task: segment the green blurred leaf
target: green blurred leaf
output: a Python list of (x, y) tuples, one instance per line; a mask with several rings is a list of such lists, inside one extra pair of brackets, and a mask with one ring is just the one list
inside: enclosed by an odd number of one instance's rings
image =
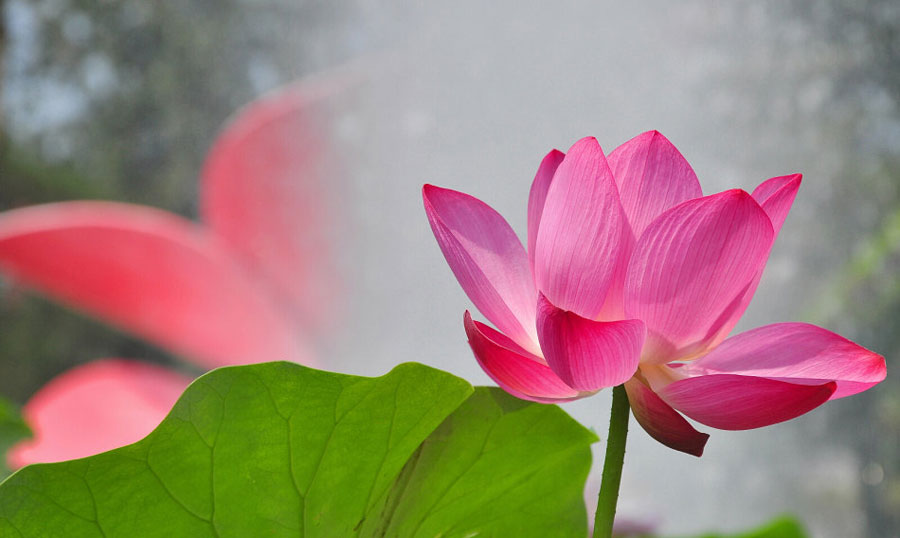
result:
[[(31, 434), (30, 430), (21, 417), (18, 408), (11, 403), (0, 397), (0, 455), (6, 454), (7, 450), (17, 442), (30, 436)], [(4, 460), (0, 464), (0, 480), (9, 473)]]
[(590, 462), (589, 444), (596, 438), (557, 407), (521, 402), (494, 389), (476, 389), (452, 375), (417, 364), (403, 364), (380, 378), (365, 378), (319, 371), (286, 362), (218, 369), (198, 379), (185, 392), (161, 426), (139, 443), (81, 460), (25, 467), (0, 485), (0, 536), (44, 537), (363, 536), (468, 536), (481, 535), (540, 536), (584, 536), (586, 521), (581, 493)]
[(7, 209), (15, 207), (39, 203), (56, 202), (61, 200), (91, 198), (112, 198), (115, 194), (111, 186), (94, 177), (86, 177), (68, 166), (49, 164), (29, 154), (22, 148), (0, 140), (0, 192), (5, 193), (0, 203), (0, 208)]
[(782, 516), (756, 529), (750, 531), (734, 534), (705, 534), (697, 538), (808, 538), (808, 535), (801, 523), (791, 516)]

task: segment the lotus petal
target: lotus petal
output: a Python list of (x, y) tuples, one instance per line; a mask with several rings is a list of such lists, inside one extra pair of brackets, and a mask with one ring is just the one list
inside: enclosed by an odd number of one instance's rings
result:
[(209, 151), (201, 176), (201, 212), (203, 220), (244, 265), (247, 270), (271, 287), (285, 308), (294, 317), (295, 325), (306, 329), (325, 327), (335, 314), (339, 286), (332, 249), (338, 206), (331, 199), (336, 171), (330, 164), (336, 161), (329, 152), (331, 144), (324, 136), (328, 119), (324, 114), (322, 100), (307, 90), (306, 85), (294, 85), (251, 103), (230, 122)]
[(106, 359), (92, 362), (72, 369), (53, 379), (36, 393), (23, 408), (23, 416), (34, 432), (34, 438), (19, 443), (10, 450), (8, 458), (11, 467), (16, 468), (29, 464), (61, 461), (89, 456), (138, 441), (151, 432), (163, 419), (190, 382), (188, 378), (162, 367), (133, 361)]
[(711, 427), (728, 430), (741, 430), (757, 428), (785, 421), (806, 413), (828, 400), (835, 391), (836, 383), (829, 382), (818, 385), (804, 385), (764, 378), (725, 374), (714, 374), (694, 377), (677, 381), (657, 390), (657, 394), (670, 406), (697, 421)]
[(651, 437), (668, 447), (698, 457), (702, 456), (703, 450), (710, 435), (696, 431), (688, 421), (655, 394), (652, 390), (637, 379), (633, 378), (624, 384), (633, 414), (638, 422)]
[(640, 319), (647, 324), (648, 342), (644, 350), (644, 361), (662, 363), (701, 353), (722, 334), (727, 334), (736, 323), (743, 311), (745, 295), (764, 265), (772, 242), (773, 232), (769, 218), (748, 193), (738, 190), (732, 190), (714, 195), (687, 201), (664, 213), (647, 228), (637, 244), (629, 265), (625, 286), (625, 310), (627, 317)]
[(465, 327), (469, 342), (475, 356), (484, 371), (503, 389), (519, 398), (544, 403), (554, 403), (576, 399), (581, 396), (580, 392), (565, 384), (540, 358), (530, 354), (500, 333), (472, 319), (467, 311), (464, 318)]
[(310, 361), (310, 356), (294, 329), (273, 300), (269, 290), (258, 285), (231, 256), (229, 251), (203, 228), (181, 217), (151, 208), (120, 203), (87, 201), (56, 203), (13, 210), (0, 215), (0, 268), (5, 274), (52, 297), (208, 367), (275, 360)]
[(886, 366), (884, 357), (870, 351), (839, 335), (814, 325), (803, 323), (777, 323), (750, 330), (729, 338), (705, 356), (686, 367), (691, 375), (732, 374), (761, 377), (811, 385), (819, 385), (832, 381), (836, 382), (837, 388), (830, 399), (845, 397), (865, 390), (884, 380), (886, 375)]
[(476, 198), (457, 191), (426, 185), (423, 189), (425, 209), (434, 234), (447, 261), (463, 289), (481, 313), (502, 332), (530, 351), (538, 350), (535, 326), (536, 294), (526, 253), (521, 243), (506, 221), (494, 210)]
[(534, 263), (535, 282), (538, 288), (553, 304), (587, 318), (595, 318), (601, 310), (610, 287), (622, 252), (623, 239), (631, 236), (618, 196), (614, 179), (600, 147), (594, 138), (585, 138), (574, 144), (557, 169), (546, 196), (535, 246)]
[(581, 391), (594, 391), (621, 384), (633, 376), (637, 369), (646, 331), (643, 323), (639, 320), (623, 320), (611, 322), (596, 321), (583, 318), (574, 313), (560, 309), (551, 304), (544, 296), (540, 294), (537, 325), (541, 348), (548, 365), (567, 385)]

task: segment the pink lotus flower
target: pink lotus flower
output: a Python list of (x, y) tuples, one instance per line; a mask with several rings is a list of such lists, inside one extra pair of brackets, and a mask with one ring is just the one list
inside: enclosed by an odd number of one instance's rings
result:
[(605, 157), (595, 138), (580, 139), (566, 154), (553, 150), (543, 159), (529, 193), (527, 251), (506, 221), (489, 206), (467, 194), (427, 185), (423, 189), (425, 209), (436, 238), (456, 278), (477, 308), (498, 330), (464, 316), (465, 329), (476, 359), (488, 375), (506, 391), (520, 398), (547, 403), (569, 401), (624, 383), (635, 418), (652, 437), (672, 448), (700, 457), (709, 435), (696, 431), (681, 414), (710, 427), (732, 430), (756, 428), (794, 418), (827, 401), (864, 391), (885, 378), (884, 358), (824, 329), (804, 323), (775, 323), (727, 338), (752, 298), (776, 236), (802, 182), (800, 174), (771, 178), (749, 193), (736, 189), (704, 197), (692, 167), (666, 138), (654, 130), (630, 140)]
[[(200, 186), (202, 224), (153, 208), (116, 202), (74, 201), (22, 208), (0, 214), (0, 271), (19, 282), (208, 367), (271, 360), (313, 361), (306, 338), (331, 316), (337, 288), (332, 266), (329, 204), (324, 203), (328, 158), (313, 104), (333, 88), (293, 85), (248, 105), (222, 133), (207, 157)], [(36, 435), (13, 448), (7, 457), (11, 467), (86, 456), (140, 440), (163, 419), (191, 379), (161, 367), (120, 360), (101, 360), (74, 368), (48, 383), (24, 406), (23, 413)]]

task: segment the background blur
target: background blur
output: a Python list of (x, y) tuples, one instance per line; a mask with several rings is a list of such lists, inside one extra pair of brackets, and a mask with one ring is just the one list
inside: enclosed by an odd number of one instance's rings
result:
[[(625, 3), (427, 2), (239, 0), (152, 2), (137, 0), (0, 0), (3, 27), (0, 33), (0, 207), (5, 208), (65, 199), (102, 198), (149, 204), (194, 217), (199, 165), (222, 123), (240, 105), (283, 82), (336, 69), (362, 74), (361, 84), (328, 100), (331, 122), (322, 134), (334, 143), (345, 174), (333, 179), (332, 190), (344, 291), (343, 314), (330, 336), (318, 342), (322, 368), (369, 375), (381, 374), (399, 362), (420, 361), (486, 384), (466, 344), (461, 318), (470, 306), (440, 254), (421, 208), (420, 187), (425, 181), (471, 193), (497, 208), (524, 237), (526, 196), (538, 162), (552, 146), (564, 150), (581, 136), (595, 135), (607, 152), (643, 130), (658, 129), (677, 145), (698, 172), (705, 193), (754, 185), (771, 176), (802, 171), (805, 181), (770, 261), (765, 278), (738, 330), (778, 321), (801, 320), (818, 323), (885, 355), (894, 374), (900, 360), (900, 4), (891, 0), (809, 0), (791, 3), (706, 1)], [(890, 375), (885, 383), (859, 396), (837, 401), (787, 424), (746, 432), (714, 431), (702, 460), (664, 448), (632, 423), (620, 514), (657, 522), (664, 533), (741, 529), (783, 512), (796, 513), (818, 537), (900, 537), (900, 376)], [(172, 356), (18, 289), (0, 282), (0, 396), (21, 404), (48, 379), (73, 365), (108, 355), (173, 363)], [(609, 393), (566, 407), (605, 438)]]

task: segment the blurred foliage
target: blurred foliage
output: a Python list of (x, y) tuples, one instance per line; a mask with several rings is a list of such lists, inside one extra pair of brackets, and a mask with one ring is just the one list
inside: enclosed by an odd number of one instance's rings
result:
[[(785, 515), (778, 517), (767, 523), (755, 529), (743, 532), (735, 533), (707, 533), (690, 537), (692, 538), (808, 538), (809, 535), (802, 524), (794, 517)], [(657, 535), (650, 533), (633, 532), (627, 533), (614, 533), (615, 538), (653, 538)]]
[(699, 535), (697, 538), (807, 538), (808, 535), (801, 524), (794, 518), (787, 516), (783, 516), (759, 528), (750, 531), (734, 534), (720, 534), (716, 533)]
[[(780, 170), (780, 166), (805, 161), (805, 184), (784, 229), (795, 233), (780, 233), (772, 260), (789, 259), (776, 269), (772, 262), (766, 272), (781, 270), (783, 288), (768, 298), (766, 310), (782, 319), (801, 319), (821, 325), (884, 355), (888, 365), (888, 379), (871, 391), (825, 406), (831, 425), (805, 437), (809, 447), (844, 447), (856, 457), (858, 484), (843, 485), (842, 499), (821, 494), (820, 502), (844, 503), (857, 497), (863, 509), (861, 536), (894, 538), (900, 525), (900, 336), (900, 58), (900, 4), (894, 0), (800, 0), (796, 2), (743, 2), (709, 9), (709, 2), (696, 2), (697, 23), (691, 29), (724, 46), (708, 48), (706, 62), (721, 66), (713, 85), (704, 80), (704, 95), (714, 113), (707, 120), (711, 131), (734, 124), (751, 127), (762, 138), (746, 152), (720, 148), (742, 175), (764, 177), (793, 170)], [(734, 46), (743, 47), (742, 64), (735, 66), (727, 52)], [(795, 488), (806, 496), (816, 495), (803, 480)], [(770, 162), (759, 163), (760, 150)]]
[[(357, 2), (290, 2), (279, 0), (189, 0), (159, 3), (139, 0), (100, 2), (89, 0), (0, 0), (0, 51), (2, 55), (0, 86), (0, 209), (71, 199), (112, 199), (158, 206), (192, 218), (195, 214), (197, 178), (208, 147), (225, 121), (236, 109), (270, 88), (347, 59), (357, 52), (346, 43), (372, 48), (364, 33), (349, 34), (356, 29)], [(173, 364), (174, 359), (157, 349), (15, 287), (14, 283), (0, 279), (0, 394), (21, 403), (49, 379), (69, 367), (100, 357), (132, 357)]]
[(0, 325), (4, 328), (0, 342), (0, 364), (3, 374), (0, 378), (0, 394), (22, 403), (36, 390), (57, 374), (74, 365), (101, 358), (114, 357), (138, 358), (185, 368), (163, 351), (28, 292), (0, 281)]
[(49, 165), (9, 144), (4, 144), (0, 149), (0, 192), (3, 196), (0, 200), (0, 210), (38, 203), (75, 199), (94, 198), (113, 198), (110, 193), (114, 187), (89, 180), (74, 171), (71, 167), (63, 165)]
[[(31, 432), (22, 419), (16, 406), (0, 397), (0, 454), (5, 454), (8, 448), (20, 440), (29, 437)], [(0, 465), (0, 480), (2, 480), (9, 472), (4, 458)]]
[[(197, 172), (209, 146), (223, 122), (236, 109), (265, 90), (347, 57), (338, 41), (343, 35), (335, 19), (353, 4), (240, 0), (167, 2), (66, 0), (6, 0), (5, 15), (23, 30), (9, 29), (4, 87), (6, 125), (11, 139), (37, 149), (44, 161), (68, 163), (91, 180), (117, 186), (124, 200), (164, 207), (188, 215), (193, 212)], [(55, 107), (47, 107), (48, 95), (60, 100)], [(323, 35), (327, 28), (339, 30)], [(312, 42), (321, 48), (309, 50)]]
[[(854, 209), (854, 220), (831, 222), (823, 234), (835, 238), (848, 255), (849, 262), (827, 273), (831, 280), (823, 286), (810, 318), (840, 329), (842, 333), (885, 355), (888, 365), (888, 377), (884, 383), (862, 398), (852, 398), (838, 407), (834, 418), (837, 423), (850, 423), (864, 420), (867, 425), (864, 435), (853, 435), (844, 440), (855, 448), (859, 456), (861, 489), (868, 537), (895, 536), (900, 524), (900, 374), (900, 264), (900, 113), (900, 4), (891, 0), (845, 1), (836, 0), (806, 0), (796, 7), (796, 17), (808, 21), (825, 42), (837, 47), (853, 44), (853, 51), (861, 57), (846, 65), (837, 81), (839, 99), (856, 104), (861, 110), (854, 122), (848, 123), (848, 154), (856, 156), (846, 160), (840, 173), (848, 180), (836, 183), (830, 206), (843, 204)], [(853, 206), (862, 197), (869, 200), (869, 206)]]

